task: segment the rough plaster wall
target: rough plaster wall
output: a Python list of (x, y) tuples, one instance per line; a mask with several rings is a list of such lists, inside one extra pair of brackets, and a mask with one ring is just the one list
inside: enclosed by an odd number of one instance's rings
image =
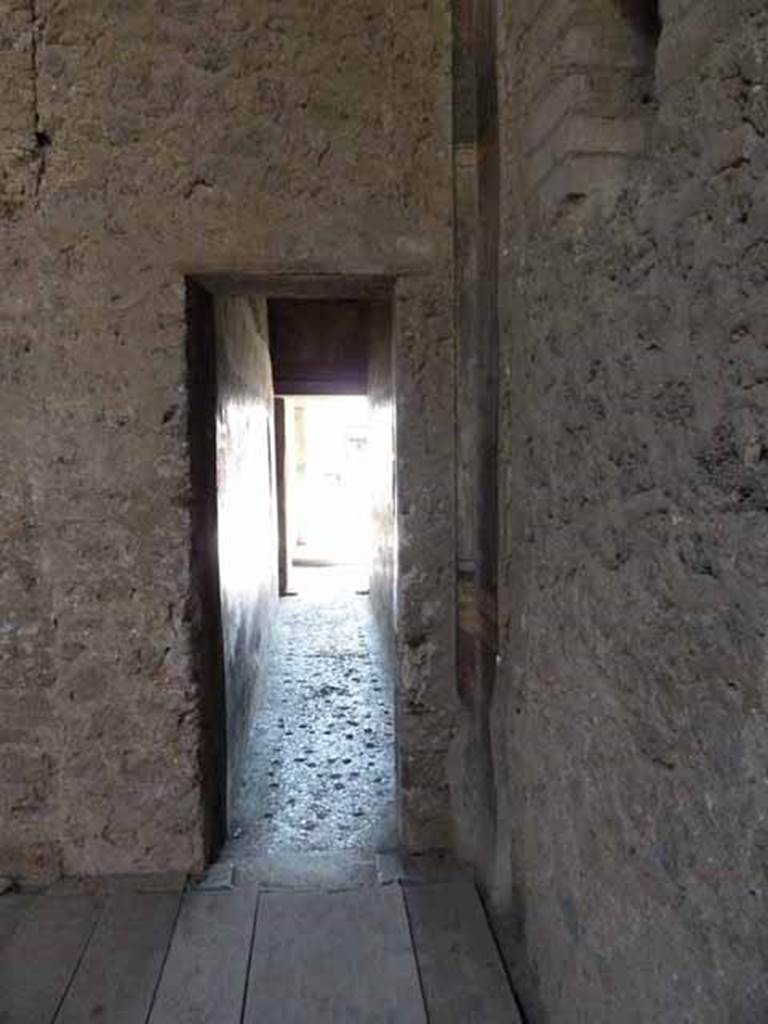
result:
[[(535, 4), (504, 3), (502, 30), (502, 266), (501, 632), (502, 658), (492, 719), (499, 812), (496, 844), (483, 863), (513, 972), (531, 1022), (755, 1022), (768, 1015), (766, 894), (768, 842), (766, 666), (768, 454), (766, 317), (768, 313), (768, 13), (762, 0), (666, 0), (656, 75), (658, 109), (653, 111), (647, 163), (610, 164), (557, 197), (530, 191), (522, 79), (544, 59), (533, 44)], [(587, 19), (614, 18), (607, 2), (582, 5)], [(593, 157), (597, 148), (588, 136), (583, 147)], [(614, 201), (601, 186), (620, 187)]]
[(454, 349), (449, 288), (426, 289), (414, 279), (403, 280), (396, 290), (394, 320), (397, 463), (397, 524), (398, 568), (396, 580), (397, 650), (396, 709), (399, 768), (401, 839), (407, 849), (420, 850), (452, 846), (454, 838), (447, 773), (448, 754), (456, 729), (454, 593), (455, 589), (454, 551), (453, 374)]
[[(416, 844), (446, 830), (446, 802), (430, 795), (442, 768), (432, 755), (450, 727), (452, 589), (446, 567), (451, 561), (450, 481), (451, 477), (450, 152), (449, 14), (446, 3), (381, 0), (334, 3), (299, 0), (175, 0), (123, 3), (0, 0), (0, 257), (3, 379), (2, 430), (7, 467), (2, 495), (3, 632), (0, 871), (23, 874), (192, 867), (204, 858), (199, 767), (200, 694), (193, 677), (189, 607), (189, 463), (185, 443), (185, 272), (205, 270), (412, 273), (398, 284), (398, 357), (407, 432), (400, 455), (413, 466), (401, 479), (405, 560), (400, 602), (411, 622), (408, 688), (440, 725), (427, 735), (416, 725), (402, 734), (412, 756), (408, 806)], [(429, 810), (416, 812), (429, 792)]]
[(240, 779), (242, 758), (249, 733), (254, 692), (266, 670), (266, 658), (277, 608), (277, 521), (274, 434), (274, 398), (269, 350), (266, 300), (224, 296), (215, 301), (217, 356), (216, 470), (218, 505), (218, 542), (226, 700), (227, 774), (227, 805), (230, 812)]

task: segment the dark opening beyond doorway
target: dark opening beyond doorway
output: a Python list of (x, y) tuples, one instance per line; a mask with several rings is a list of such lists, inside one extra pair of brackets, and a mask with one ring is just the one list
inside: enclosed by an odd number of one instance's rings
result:
[(351, 293), (318, 298), (316, 285), (302, 298), (295, 281), (276, 295), (263, 284), (224, 281), (189, 286), (190, 440), (193, 471), (193, 619), (198, 637), (195, 653), (207, 727), (207, 745), (200, 757), (206, 778), (212, 850), (227, 835), (225, 855), (243, 864), (273, 855), (346, 852), (372, 853), (395, 845), (397, 801), (392, 650), (395, 570), (394, 533), (394, 436), (389, 297), (387, 286), (353, 283)]

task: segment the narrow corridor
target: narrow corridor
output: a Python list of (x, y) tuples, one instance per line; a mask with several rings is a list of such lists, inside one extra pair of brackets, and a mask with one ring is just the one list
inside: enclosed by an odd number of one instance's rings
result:
[(396, 839), (393, 698), (371, 617), (364, 574), (358, 567), (294, 569), (296, 595), (282, 598), (268, 661), (268, 670), (256, 693), (253, 723), (246, 751), (242, 781), (236, 799), (228, 855), (234, 859), (286, 852), (376, 851), (393, 847)]

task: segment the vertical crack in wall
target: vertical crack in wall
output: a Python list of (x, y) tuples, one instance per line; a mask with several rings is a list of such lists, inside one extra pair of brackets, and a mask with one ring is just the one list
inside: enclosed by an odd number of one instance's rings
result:
[(44, 180), (47, 161), (47, 150), (50, 143), (50, 137), (41, 122), (39, 98), (39, 48), (38, 44), (39, 22), (36, 0), (29, 0), (30, 32), (30, 63), (32, 95), (32, 123), (34, 154), (36, 165), (33, 193), (35, 200), (39, 196)]

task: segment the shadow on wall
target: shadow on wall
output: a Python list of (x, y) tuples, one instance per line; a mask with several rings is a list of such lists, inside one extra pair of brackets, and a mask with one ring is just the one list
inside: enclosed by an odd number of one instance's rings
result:
[(650, 47), (655, 47), (660, 37), (662, 26), (658, 0), (614, 0), (621, 14), (632, 24), (640, 39), (644, 39)]

